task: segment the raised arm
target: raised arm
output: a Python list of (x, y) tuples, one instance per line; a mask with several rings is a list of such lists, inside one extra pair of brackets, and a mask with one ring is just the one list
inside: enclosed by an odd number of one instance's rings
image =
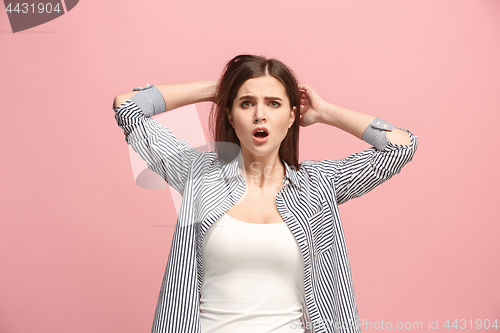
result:
[[(161, 93), (164, 99), (167, 111), (186, 105), (200, 102), (209, 101), (213, 102), (218, 81), (219, 80), (210, 80), (206, 81), (202, 81), (185, 83), (165, 84), (155, 85)], [(115, 97), (114, 104), (115, 108), (136, 94), (137, 91), (126, 92)]]
[(185, 105), (203, 101), (210, 101), (214, 100), (217, 80), (178, 84), (152, 85), (135, 91), (119, 95), (114, 100), (113, 107), (117, 124), (123, 129), (126, 142), (147, 162), (148, 168), (160, 175), (170, 185), (182, 195), (188, 178), (192, 163), (200, 156), (200, 152), (190, 146), (187, 141), (179, 139), (167, 128), (151, 117), (157, 114)]
[[(368, 127), (377, 117), (347, 109), (324, 101), (313, 89), (303, 84), (299, 86), (302, 93), (302, 99), (301, 104), (303, 105), (301, 115), (305, 113), (311, 113), (303, 119), (303, 126), (307, 126), (317, 122), (322, 123), (336, 127), (353, 135), (360, 139), (364, 139), (363, 136)], [(392, 130), (388, 129), (384, 131), (386, 136), (391, 143), (410, 146), (411, 142), (409, 134), (405, 131), (398, 128), (393, 128)], [(387, 124), (383, 123), (382, 128)]]
[(299, 89), (302, 95), (301, 100), (301, 117), (300, 121), (302, 126), (308, 126), (318, 122), (337, 127), (369, 143), (372, 147), (339, 160), (304, 161), (305, 166), (323, 174), (333, 180), (337, 202), (341, 204), (353, 198), (363, 195), (401, 171), (404, 165), (412, 160), (418, 144), (418, 138), (408, 130), (401, 129), (379, 118), (340, 107), (326, 102), (307, 85), (300, 85)]

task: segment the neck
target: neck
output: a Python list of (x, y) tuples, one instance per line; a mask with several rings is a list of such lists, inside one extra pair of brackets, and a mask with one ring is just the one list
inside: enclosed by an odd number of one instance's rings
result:
[(257, 156), (250, 154), (246, 154), (242, 153), (245, 170), (247, 184), (258, 187), (272, 186), (278, 182), (280, 183), (286, 174), (286, 170), (278, 154), (271, 154), (267, 156)]

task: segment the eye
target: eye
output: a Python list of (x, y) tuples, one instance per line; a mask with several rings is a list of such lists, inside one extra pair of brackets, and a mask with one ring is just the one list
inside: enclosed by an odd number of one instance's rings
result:
[(244, 101), (241, 105), (242, 108), (247, 108), (251, 106), (252, 105), (251, 101)]
[(270, 105), (273, 107), (278, 107), (282, 105), (280, 103), (275, 101), (271, 101)]

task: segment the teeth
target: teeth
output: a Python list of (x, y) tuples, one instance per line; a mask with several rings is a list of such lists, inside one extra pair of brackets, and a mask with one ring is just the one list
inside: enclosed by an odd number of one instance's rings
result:
[[(259, 130), (257, 131), (256, 131), (254, 135), (256, 136), (263, 137), (267, 136), (268, 135), (266, 131), (264, 130)], [(258, 134), (266, 134), (262, 136), (260, 135), (256, 135)]]

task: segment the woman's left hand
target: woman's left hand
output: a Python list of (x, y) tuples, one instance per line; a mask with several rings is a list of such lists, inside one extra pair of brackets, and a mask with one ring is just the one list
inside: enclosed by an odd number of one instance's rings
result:
[(308, 126), (321, 121), (322, 119), (321, 115), (321, 111), (323, 107), (326, 102), (311, 88), (303, 83), (298, 85), (301, 94), (300, 105), (300, 125), (304, 127)]

